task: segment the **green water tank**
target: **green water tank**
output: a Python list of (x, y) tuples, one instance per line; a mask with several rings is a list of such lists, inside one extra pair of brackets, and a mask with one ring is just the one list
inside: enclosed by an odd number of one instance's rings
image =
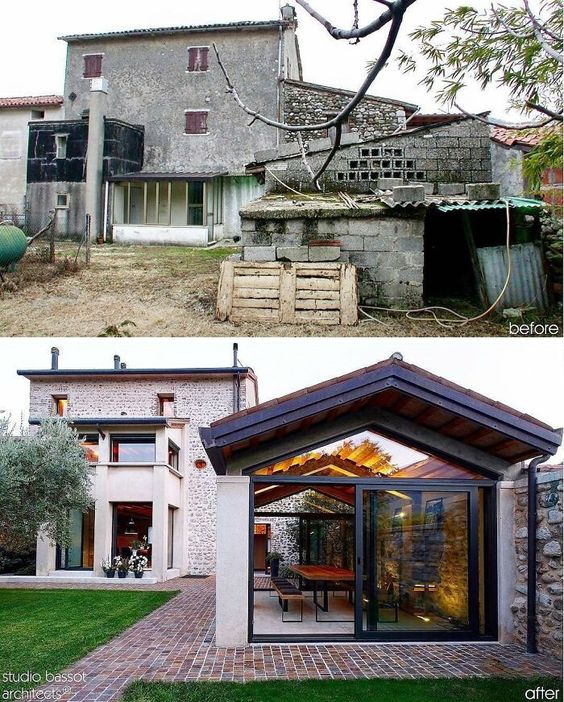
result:
[(26, 236), (22, 230), (15, 226), (10, 224), (0, 224), (0, 269), (12, 268), (23, 256), (27, 249), (27, 240)]

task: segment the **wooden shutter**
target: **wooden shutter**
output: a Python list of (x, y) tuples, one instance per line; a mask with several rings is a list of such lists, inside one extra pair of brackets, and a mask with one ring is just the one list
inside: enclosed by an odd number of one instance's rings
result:
[(205, 111), (191, 111), (186, 113), (186, 134), (207, 134), (207, 117), (208, 113)]
[(193, 47), (188, 49), (188, 72), (204, 72), (208, 70), (208, 55), (209, 51), (208, 47)]
[(102, 73), (102, 63), (103, 55), (91, 55), (84, 57), (84, 78), (92, 78), (101, 77)]

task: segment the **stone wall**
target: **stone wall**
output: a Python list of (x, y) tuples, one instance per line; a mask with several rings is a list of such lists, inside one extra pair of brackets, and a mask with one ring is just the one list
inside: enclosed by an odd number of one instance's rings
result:
[[(195, 469), (194, 460), (207, 458), (197, 429), (233, 412), (232, 378), (215, 378), (211, 376), (197, 379), (121, 380), (86, 380), (51, 382), (32, 381), (30, 395), (30, 417), (43, 418), (53, 414), (53, 395), (66, 395), (69, 401), (68, 412), (70, 417), (118, 417), (123, 419), (122, 412), (131, 417), (150, 417), (158, 415), (158, 394), (174, 393), (175, 399), (175, 413), (177, 417), (189, 419), (186, 435), (186, 445), (181, 446), (181, 464), (180, 469), (184, 476), (183, 485), (187, 499), (187, 518), (185, 526), (188, 544), (188, 572), (199, 576), (215, 572), (216, 534), (216, 475), (210, 464), (203, 470)], [(255, 404), (253, 387), (242, 381), (241, 390), (241, 408), (247, 407), (247, 395), (249, 405)]]
[(242, 212), (242, 239), (245, 260), (305, 260), (301, 252), (312, 240), (337, 239), (341, 244), (339, 261), (352, 263), (357, 267), (360, 297), (364, 304), (384, 305), (395, 304), (417, 306), (421, 304), (423, 295), (424, 252), (424, 215), (414, 214), (410, 215), (394, 214), (388, 209), (374, 209), (368, 213), (352, 215), (358, 211), (350, 211), (351, 217), (336, 213), (332, 216), (322, 216), (315, 210), (309, 215), (304, 207), (298, 212), (287, 211), (285, 219), (266, 210), (260, 213), (255, 206), (252, 213), (248, 209)]
[[(465, 183), (492, 182), (492, 162), (488, 126), (475, 120), (463, 119), (457, 122), (436, 127), (421, 127), (391, 136), (343, 146), (337, 153), (320, 181), (323, 191), (369, 192), (378, 187), (378, 180), (392, 178), (400, 181), (434, 184), (428, 192), (447, 195), (463, 194)], [(266, 161), (266, 192), (285, 192), (284, 183), (300, 191), (312, 191), (311, 178), (298, 151), (285, 145), (277, 158), (272, 151), (259, 156)], [(311, 144), (307, 158), (312, 169), (316, 171), (326, 159), (330, 144)], [(352, 135), (346, 135), (345, 143)]]
[[(285, 119), (288, 124), (299, 125), (321, 123), (342, 110), (349, 102), (353, 94), (349, 92), (313, 84), (286, 80), (283, 84), (283, 106)], [(366, 140), (392, 133), (405, 124), (406, 118), (406, 106), (399, 102), (371, 96), (364, 99), (351, 115), (348, 126), (350, 132), (359, 134), (361, 139)], [(327, 132), (323, 130), (304, 133), (304, 141), (327, 137)], [(285, 131), (286, 142), (296, 141), (296, 135)]]
[[(561, 471), (538, 473), (537, 528), (537, 640), (539, 651), (562, 658), (563, 591), (562, 584), (562, 531), (563, 509), (562, 491), (563, 487)], [(515, 598), (511, 607), (513, 614), (516, 637), (524, 644), (526, 640), (527, 616), (526, 597), (527, 593), (527, 479), (515, 482), (515, 540), (516, 574)]]

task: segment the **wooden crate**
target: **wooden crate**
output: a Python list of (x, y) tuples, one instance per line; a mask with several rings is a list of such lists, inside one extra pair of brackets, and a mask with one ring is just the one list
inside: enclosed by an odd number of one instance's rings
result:
[(224, 261), (221, 267), (216, 315), (220, 321), (249, 322), (258, 321), (293, 324), (353, 325), (358, 322), (358, 298), (356, 269), (353, 265), (337, 263), (261, 263)]

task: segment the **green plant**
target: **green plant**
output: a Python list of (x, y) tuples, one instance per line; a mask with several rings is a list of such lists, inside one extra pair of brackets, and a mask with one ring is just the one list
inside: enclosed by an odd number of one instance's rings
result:
[(103, 330), (97, 337), (128, 337), (132, 336), (132, 330), (129, 328), (138, 326), (133, 321), (129, 320), (125, 320), (116, 325), (110, 325)]
[(283, 557), (281, 553), (274, 551), (267, 553), (266, 560), (269, 563), (275, 560), (281, 561)]
[(143, 544), (144, 545), (142, 541), (138, 539), (136, 539), (131, 542), (130, 547), (133, 549), (137, 549), (142, 548)]

